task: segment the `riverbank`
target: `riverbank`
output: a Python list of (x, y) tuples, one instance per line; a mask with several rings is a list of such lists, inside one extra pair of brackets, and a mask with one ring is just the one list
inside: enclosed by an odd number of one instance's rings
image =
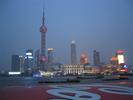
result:
[[(29, 85), (33, 86), (37, 86), (43, 84), (47, 84), (45, 85), (49, 84), (58, 84), (63, 82), (58, 82), (56, 83), (56, 81), (64, 81), (70, 78), (72, 81), (72, 79), (76, 79), (76, 77), (57, 77), (55, 81), (55, 78), (49, 78), (50, 81), (54, 81), (52, 82), (50, 82), (46, 81), (48, 82), (44, 82), (42, 81), (49, 80), (43, 77), (36, 77), (38, 78), (32, 77), (19, 77), (15, 76), (13, 77), (0, 77), (0, 87), (13, 86), (31, 86)], [(114, 80), (106, 81), (101, 79), (103, 78), (92, 78), (78, 79), (81, 81), (76, 83), (78, 84), (82, 83), (80, 84), (96, 83), (103, 83), (116, 82), (120, 82), (118, 81), (123, 82), (121, 81), (128, 82), (133, 82), (133, 76), (129, 76), (129, 79), (127, 80)], [(75, 83), (73, 82), (65, 82), (69, 84), (70, 83)], [(41, 84), (38, 82), (42, 82)]]

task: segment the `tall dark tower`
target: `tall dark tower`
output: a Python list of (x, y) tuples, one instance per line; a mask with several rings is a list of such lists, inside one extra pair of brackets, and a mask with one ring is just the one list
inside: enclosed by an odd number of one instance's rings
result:
[(42, 24), (40, 28), (41, 36), (41, 50), (40, 61), (41, 67), (45, 67), (45, 65), (47, 58), (45, 54), (46, 50), (46, 36), (47, 28), (46, 28), (44, 20), (45, 20), (44, 13), (44, 7), (43, 9), (43, 13), (42, 20)]
[(93, 58), (94, 64), (95, 66), (99, 66), (100, 64), (100, 55), (98, 51), (94, 50), (93, 53)]
[(12, 64), (11, 62), (12, 66), (11, 64), (11, 70), (15, 72), (16, 70), (16, 72), (19, 71), (20, 71), (20, 60), (19, 55), (12, 55)]
[(72, 41), (71, 46), (71, 64), (77, 64), (77, 60), (76, 51), (76, 46), (75, 41)]
[(47, 29), (44, 22), (45, 18), (44, 17), (44, 7), (43, 9), (43, 13), (42, 20), (42, 24), (40, 28), (41, 36), (41, 56), (45, 56), (46, 46), (46, 35)]

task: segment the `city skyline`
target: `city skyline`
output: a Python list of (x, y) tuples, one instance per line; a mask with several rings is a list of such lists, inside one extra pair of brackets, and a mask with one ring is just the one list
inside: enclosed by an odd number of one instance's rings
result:
[[(55, 50), (56, 59), (61, 58), (60, 62), (65, 63), (70, 63), (70, 44), (72, 40), (76, 41), (77, 57), (79, 62), (79, 55), (83, 52), (89, 53), (89, 58), (93, 59), (92, 56), (93, 50), (98, 50), (101, 55), (101, 60), (104, 62), (109, 62), (110, 57), (119, 49), (126, 51), (125, 53), (128, 60), (127, 63), (133, 65), (132, 61), (133, 57), (132, 53), (133, 47), (131, 44), (133, 41), (132, 39), (133, 35), (133, 11), (132, 13), (133, 7), (133, 2), (130, 0), (100, 0), (102, 1), (96, 0), (56, 0), (57, 1), (51, 0), (45, 0), (45, 23), (48, 29), (46, 37), (46, 48), (53, 47)], [(29, 47), (35, 51), (40, 48), (40, 35), (39, 28), (42, 22), (41, 22), (43, 6), (44, 5), (43, 0), (14, 0), (10, 1), (6, 0), (1, 0), (0, 7), (0, 15), (1, 13), (0, 22), (1, 20), (0, 29), (0, 44), (1, 48), (0, 57), (0, 69), (9, 69), (11, 65), (11, 55), (13, 54), (24, 55), (25, 49), (26, 51)]]

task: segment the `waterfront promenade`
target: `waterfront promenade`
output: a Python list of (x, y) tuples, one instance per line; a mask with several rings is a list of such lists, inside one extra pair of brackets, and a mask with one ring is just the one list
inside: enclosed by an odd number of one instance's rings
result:
[[(0, 100), (133, 100), (133, 83), (132, 79), (130, 80), (123, 80), (107, 81), (103, 81), (99, 79), (91, 79), (81, 80), (81, 82), (79, 83), (60, 83), (48, 84), (44, 83), (41, 84), (37, 83), (37, 80), (31, 78), (21, 79), (18, 78), (16, 81), (21, 81), (25, 80), (23, 83), (23, 85), (21, 82), (16, 84), (17, 85), (12, 84), (8, 84), (8, 86), (4, 85), (0, 87)], [(12, 78), (12, 82), (16, 82), (15, 81), (15, 79), (13, 80)], [(8, 81), (11, 82), (11, 80)]]

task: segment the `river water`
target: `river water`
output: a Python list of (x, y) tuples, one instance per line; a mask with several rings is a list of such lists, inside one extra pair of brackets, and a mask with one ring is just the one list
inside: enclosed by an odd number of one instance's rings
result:
[[(44, 80), (44, 78), (40, 77), (35, 78), (37, 77), (18, 77), (12, 76), (14, 77), (0, 77), (0, 87), (13, 86), (31, 86), (42, 85), (42, 84), (37, 83), (42, 80)], [(81, 82), (76, 84), (78, 84), (82, 83), (83, 84), (98, 83), (108, 83), (123, 82), (133, 82), (133, 76), (131, 76), (130, 75), (129, 80), (120, 80), (108, 81), (104, 81), (100, 79), (83, 79), (79, 81)], [(47, 84), (52, 84), (50, 83), (43, 83), (43, 85)], [(58, 83), (53, 83), (56, 84), (60, 84)]]

